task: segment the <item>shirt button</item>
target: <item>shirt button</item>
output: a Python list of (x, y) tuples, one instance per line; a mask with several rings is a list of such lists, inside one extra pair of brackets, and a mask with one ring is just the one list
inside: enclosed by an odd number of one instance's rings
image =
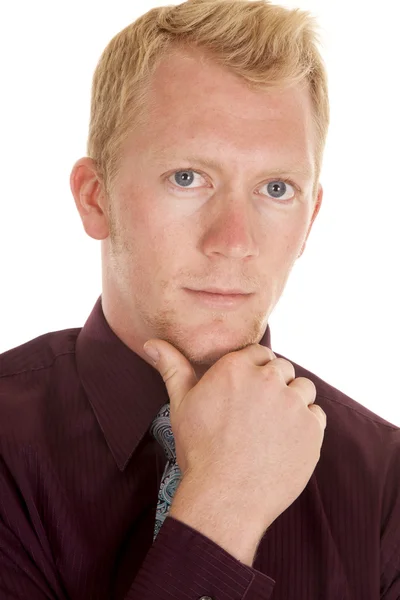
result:
[(214, 599), (208, 596), (203, 596), (198, 599), (200, 600), (212, 600)]

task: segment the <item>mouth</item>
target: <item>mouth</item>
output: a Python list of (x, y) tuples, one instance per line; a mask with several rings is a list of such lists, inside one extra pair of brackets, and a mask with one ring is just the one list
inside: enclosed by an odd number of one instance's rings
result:
[(185, 287), (185, 291), (196, 301), (205, 306), (220, 308), (236, 308), (251, 298), (254, 294), (234, 293), (219, 293), (200, 290), (193, 290)]

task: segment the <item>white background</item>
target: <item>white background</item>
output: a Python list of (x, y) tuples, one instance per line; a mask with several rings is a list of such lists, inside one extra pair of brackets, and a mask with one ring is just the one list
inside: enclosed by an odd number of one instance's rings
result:
[[(311, 10), (320, 23), (323, 45), (322, 52), (328, 67), (332, 118), (321, 181), (325, 189), (323, 206), (313, 229), (305, 254), (297, 263), (281, 301), (270, 319), (273, 349), (315, 373), (389, 421), (400, 426), (399, 346), (400, 342), (399, 241), (400, 194), (399, 169), (400, 120), (399, 73), (400, 47), (396, 1), (378, 3), (342, 0), (292, 0), (283, 6)], [(1, 154), (0, 239), (0, 353), (49, 331), (82, 326), (101, 292), (100, 243), (85, 235), (69, 186), (69, 175), (74, 162), (85, 154), (89, 118), (91, 78), (101, 52), (115, 34), (148, 9), (168, 2), (71, 0), (65, 4), (48, 0), (12, 1), (0, 7), (1, 92), (0, 97)]]

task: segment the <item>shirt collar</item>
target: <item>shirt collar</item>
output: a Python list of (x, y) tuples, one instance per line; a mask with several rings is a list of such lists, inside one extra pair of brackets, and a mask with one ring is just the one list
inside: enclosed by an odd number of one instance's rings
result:
[[(111, 452), (120, 470), (123, 471), (138, 445), (148, 431), (160, 408), (170, 400), (162, 378), (156, 369), (151, 366), (137, 354), (125, 345), (122, 341), (112, 330), (106, 320), (102, 308), (100, 296), (84, 326), (79, 333), (76, 344), (76, 359), (78, 375)], [(271, 348), (269, 325), (266, 330), (260, 344)]]

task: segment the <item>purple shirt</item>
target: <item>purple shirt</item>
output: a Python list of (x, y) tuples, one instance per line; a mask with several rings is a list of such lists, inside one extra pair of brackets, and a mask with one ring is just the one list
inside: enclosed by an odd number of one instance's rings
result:
[[(400, 429), (380, 417), (293, 362), (297, 376), (309, 377), (317, 387), (317, 402), (327, 414), (327, 426), (319, 462), (306, 488), (289, 508), (279, 516), (263, 536), (252, 567), (244, 565), (204, 535), (172, 517), (167, 517), (154, 543), (153, 536), (158, 491), (166, 460), (163, 449), (149, 433), (149, 428), (168, 395), (160, 374), (129, 348), (111, 331), (102, 312), (101, 295), (84, 327), (48, 333), (0, 355), (0, 600), (201, 600), (400, 600)], [(269, 328), (260, 343), (270, 347)], [(366, 364), (363, 376), (368, 376), (370, 367)], [(393, 379), (394, 396), (399, 386)]]

